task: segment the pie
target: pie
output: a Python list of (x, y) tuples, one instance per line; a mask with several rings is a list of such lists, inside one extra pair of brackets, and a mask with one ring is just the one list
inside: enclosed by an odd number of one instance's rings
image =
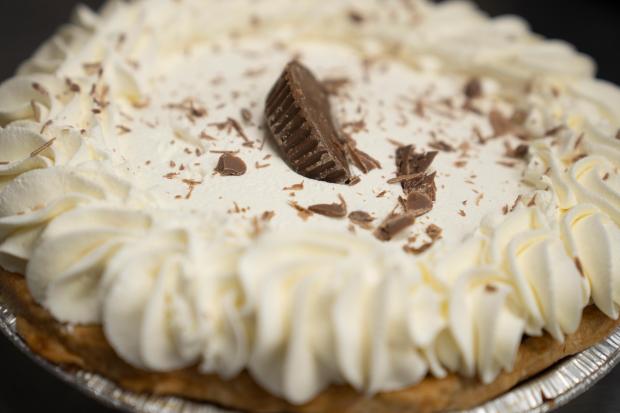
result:
[(469, 3), (371, 0), (333, 2), (269, 0), (145, 0), (130, 2), (110, 1), (98, 14), (83, 7), (0, 88), (0, 298), (16, 311), (18, 331), (34, 352), (66, 368), (92, 370), (131, 391), (176, 396), (251, 412), (435, 412), (476, 407), (556, 363), (601, 341), (618, 326), (620, 290), (620, 88), (594, 77), (595, 63), (564, 42), (541, 39), (518, 17), (489, 18)]

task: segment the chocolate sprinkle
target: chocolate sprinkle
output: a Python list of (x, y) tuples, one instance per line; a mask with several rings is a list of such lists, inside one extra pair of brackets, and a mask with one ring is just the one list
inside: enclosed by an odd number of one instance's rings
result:
[(398, 215), (397, 214), (393, 214), (387, 217), (374, 233), (375, 237), (383, 241), (390, 241), (393, 237), (397, 235), (415, 223), (415, 217), (411, 214), (407, 213)]
[(496, 110), (492, 110), (489, 115), (489, 120), (493, 129), (495, 137), (498, 137), (507, 134), (512, 131), (514, 126), (510, 120), (505, 117), (502, 113)]
[(314, 213), (325, 216), (331, 218), (342, 218), (346, 217), (347, 213), (347, 208), (346, 203), (340, 195), (340, 203), (326, 204), (320, 204), (309, 206), (308, 210)]
[(464, 88), (464, 92), (467, 98), (472, 99), (480, 97), (483, 95), (483, 91), (481, 81), (477, 78), (473, 78), (468, 81)]
[(321, 84), (307, 68), (297, 61), (292, 61), (286, 67), (283, 73), (270, 92), (266, 102), (266, 122), (272, 137), (291, 168), (296, 172), (308, 178), (335, 183), (345, 183), (351, 179), (351, 175), (343, 146), (333, 122), (328, 96)]
[(354, 211), (349, 214), (348, 218), (354, 223), (363, 227), (369, 227), (369, 223), (370, 225), (375, 219), (368, 213), (364, 211)]
[(416, 217), (421, 216), (431, 211), (433, 207), (433, 202), (428, 196), (423, 193), (419, 192), (411, 192), (407, 197), (405, 205), (408, 212), (412, 214)]
[(436, 188), (434, 183), (435, 173), (427, 176), (426, 172), (431, 165), (438, 153), (437, 151), (422, 153), (416, 153), (412, 145), (397, 148), (396, 152), (397, 176), (417, 176), (417, 177), (401, 182), (405, 194), (415, 191), (426, 193), (432, 201), (434, 201)]
[(426, 230), (426, 234), (434, 241), (435, 241), (441, 238), (443, 230), (438, 226), (434, 224), (432, 224), (428, 226)]
[(238, 157), (228, 153), (223, 153), (220, 157), (217, 165), (215, 171), (223, 176), (239, 176), (244, 175), (247, 170), (247, 167), (245, 163), (242, 159)]

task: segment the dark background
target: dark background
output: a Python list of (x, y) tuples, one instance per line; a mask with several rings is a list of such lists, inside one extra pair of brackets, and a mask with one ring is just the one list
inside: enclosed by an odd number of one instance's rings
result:
[[(597, 0), (566, 1), (552, 0), (476, 0), (482, 8), (493, 15), (510, 13), (524, 16), (530, 23), (533, 30), (548, 37), (564, 39), (575, 45), (581, 51), (593, 56), (599, 65), (599, 76), (620, 85), (620, 2)], [(114, 413), (112, 410), (102, 407), (41, 369), (17, 350), (4, 338), (0, 336), (0, 413), (78, 412), (101, 413)], [(1, 41), (0, 68), (0, 81), (12, 76), (19, 63), (28, 58), (38, 45), (50, 36), (58, 26), (68, 19), (76, 0), (0, 0), (0, 37)], [(591, 412), (604, 413), (620, 412), (620, 368), (618, 368), (583, 396), (558, 412), (563, 413)], [(102, 4), (102, 0), (87, 0), (81, 1), (95, 8)]]

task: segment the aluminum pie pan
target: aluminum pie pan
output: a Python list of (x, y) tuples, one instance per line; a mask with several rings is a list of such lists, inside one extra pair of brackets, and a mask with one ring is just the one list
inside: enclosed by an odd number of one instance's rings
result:
[[(523, 413), (528, 412), (539, 413), (551, 411), (578, 397), (611, 371), (620, 360), (620, 326), (603, 341), (573, 356), (564, 359), (537, 376), (519, 385), (495, 399), (473, 409), (453, 413)], [(130, 413), (239, 413), (218, 406), (186, 400), (176, 397), (139, 394), (125, 390), (100, 375), (84, 371), (67, 371), (32, 352), (16, 331), (16, 318), (13, 310), (0, 298), (0, 331), (16, 346), (42, 367), (85, 394), (108, 406)]]

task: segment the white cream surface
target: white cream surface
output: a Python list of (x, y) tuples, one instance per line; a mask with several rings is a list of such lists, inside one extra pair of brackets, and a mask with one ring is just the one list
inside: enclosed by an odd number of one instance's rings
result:
[[(246, 369), (267, 390), (293, 403), (306, 403), (331, 384), (345, 383), (369, 395), (413, 386), (428, 375), (442, 377), (451, 371), (489, 383), (503, 371), (511, 371), (523, 335), (551, 334), (559, 342), (578, 328), (584, 306), (593, 304), (610, 317), (618, 318), (620, 303), (620, 91), (616, 86), (593, 79), (593, 62), (562, 42), (539, 39), (516, 17), (490, 19), (466, 3), (343, 1), (327, 8), (310, 1), (261, 0), (109, 2), (99, 15), (84, 8), (8, 80), (0, 85), (0, 267), (25, 274), (32, 296), (63, 323), (100, 323), (108, 340), (121, 358), (141, 369), (164, 371), (197, 364), (202, 371), (230, 378)], [(331, 100), (335, 120), (347, 131), (349, 122), (365, 121), (361, 131), (350, 131), (361, 149), (380, 161), (382, 168), (361, 175), (361, 183), (351, 187), (312, 181), (292, 173), (260, 130), (264, 97), (290, 57), (298, 57), (322, 79), (347, 77), (351, 81)], [(439, 154), (432, 168), (437, 171), (437, 199), (433, 210), (397, 239), (384, 244), (359, 227), (352, 233), (348, 222), (315, 215), (304, 221), (288, 203), (293, 200), (302, 206), (346, 200), (349, 211), (364, 210), (380, 220), (395, 207), (402, 188), (386, 182), (395, 175), (394, 140), (428, 151), (434, 135), (457, 149)], [(521, 110), (530, 148), (527, 160), (504, 167), (504, 142), (517, 145), (516, 137), (504, 136), (479, 145), (475, 127), (485, 139), (493, 134), (488, 113), (499, 109), (507, 118)], [(224, 177), (212, 174), (221, 150), (237, 150), (249, 168), (243, 177)], [(443, 228), (443, 239), (422, 255), (407, 255), (402, 247), (409, 235), (422, 244), (429, 224)], [(463, 110), (463, 86), (472, 77), (482, 78), (485, 94), (474, 102), (481, 114)], [(230, 117), (238, 121), (254, 148), (245, 146), (237, 131), (216, 126)], [(260, 219), (267, 210), (275, 213), (270, 222)], [(352, 11), (365, 17), (361, 24), (350, 17)], [(303, 181), (303, 190), (282, 190)], [(241, 109), (248, 109), (252, 120), (242, 120)]]
[[(321, 42), (295, 42), (284, 50), (274, 41), (245, 40), (224, 42), (195, 48), (167, 63), (165, 71), (155, 73), (148, 83), (149, 106), (145, 109), (125, 108), (121, 126), (131, 130), (120, 137), (112, 148), (132, 182), (148, 190), (164, 208), (209, 211), (218, 215), (237, 214), (248, 220), (266, 211), (274, 211), (271, 227), (300, 231), (321, 228), (345, 232), (350, 223), (347, 219), (336, 220), (318, 215), (304, 221), (289, 204), (292, 200), (302, 206), (337, 203), (341, 194), (350, 211), (367, 211), (379, 222), (396, 207), (403, 192), (399, 183), (388, 185), (388, 180), (396, 176), (395, 153), (397, 143), (414, 144), (419, 151), (430, 151), (433, 140), (440, 140), (454, 147), (453, 152), (441, 152), (433, 165), (438, 174), (436, 207), (410, 231), (399, 235), (401, 241), (413, 234), (422, 234), (430, 223), (443, 227), (446, 242), (458, 243), (477, 229), (483, 217), (513, 203), (522, 189), (521, 176), (526, 164), (506, 157), (504, 143), (519, 144), (516, 138), (491, 139), (484, 146), (477, 143), (475, 127), (486, 137), (493, 137), (493, 131), (486, 116), (461, 109), (466, 100), (463, 91), (467, 77), (442, 75), (435, 70), (417, 71), (393, 59), (383, 58), (366, 67), (363, 56), (346, 46)], [(383, 167), (366, 174), (353, 167), (361, 182), (355, 186), (337, 185), (304, 178), (291, 170), (263, 129), (264, 100), (286, 63), (297, 56), (322, 79), (347, 79), (348, 83), (332, 101), (335, 120), (346, 133), (352, 132), (350, 125), (361, 121), (360, 131), (352, 134), (359, 148), (379, 161)], [(248, 165), (248, 172), (240, 177), (224, 177), (214, 173), (221, 151), (234, 151)], [(253, 146), (246, 147), (242, 138), (234, 129), (222, 130), (218, 127), (230, 118), (237, 120)], [(204, 116), (188, 118), (188, 109), (179, 109), (180, 102), (191, 102), (208, 113)], [(511, 107), (491, 95), (475, 102), (480, 107)], [(242, 121), (242, 108), (251, 114), (251, 121)], [(415, 114), (418, 102), (424, 106), (424, 113)], [(302, 182), (304, 189), (284, 190)], [(196, 183), (189, 197), (188, 181)], [(453, 165), (460, 160), (467, 164), (459, 169)], [(500, 165), (498, 161), (513, 163), (513, 168)]]

